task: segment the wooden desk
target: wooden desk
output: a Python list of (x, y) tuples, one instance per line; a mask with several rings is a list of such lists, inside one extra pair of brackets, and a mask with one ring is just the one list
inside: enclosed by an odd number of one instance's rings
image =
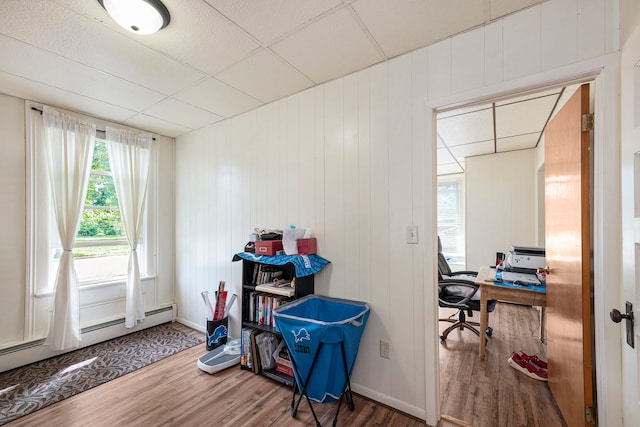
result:
[(485, 359), (486, 349), (486, 341), (483, 335), (487, 329), (488, 323), (487, 300), (491, 299), (495, 299), (522, 304), (542, 307), (541, 311), (540, 332), (540, 339), (544, 340), (545, 317), (546, 293), (529, 289), (497, 285), (493, 283), (496, 270), (486, 266), (479, 270), (475, 283), (479, 285), (481, 294), (480, 303), (480, 331), (481, 333), (479, 354), (481, 359)]

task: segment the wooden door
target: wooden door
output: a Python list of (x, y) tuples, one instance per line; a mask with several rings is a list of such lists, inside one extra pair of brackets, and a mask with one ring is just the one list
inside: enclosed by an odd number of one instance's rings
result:
[(545, 131), (545, 232), (546, 260), (551, 272), (547, 276), (547, 354), (549, 365), (549, 385), (568, 426), (586, 426), (585, 406), (594, 406), (593, 364), (591, 347), (592, 339), (591, 327), (592, 317), (590, 245), (590, 162), (589, 157), (590, 131), (582, 131), (582, 115), (589, 113), (589, 85), (582, 85), (549, 123)]

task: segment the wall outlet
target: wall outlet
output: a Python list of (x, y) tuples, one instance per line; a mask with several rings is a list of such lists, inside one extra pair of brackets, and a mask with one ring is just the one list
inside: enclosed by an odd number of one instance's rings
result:
[(384, 340), (380, 340), (380, 357), (388, 359), (390, 359), (390, 344), (389, 342)]
[(408, 244), (417, 244), (418, 242), (418, 227), (416, 226), (407, 226), (407, 234), (406, 239)]

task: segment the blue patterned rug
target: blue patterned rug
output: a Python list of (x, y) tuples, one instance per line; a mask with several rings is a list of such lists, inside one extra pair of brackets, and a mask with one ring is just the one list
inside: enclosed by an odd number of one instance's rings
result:
[(0, 374), (0, 425), (99, 385), (204, 342), (205, 337), (192, 337), (168, 323), (147, 329), (68, 353), (8, 371)]

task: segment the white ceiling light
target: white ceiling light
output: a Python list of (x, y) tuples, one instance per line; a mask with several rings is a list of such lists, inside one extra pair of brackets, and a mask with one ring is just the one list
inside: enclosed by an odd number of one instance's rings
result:
[(170, 16), (169, 12), (162, 2), (158, 0), (97, 0), (114, 20), (121, 26), (129, 31), (139, 34), (151, 34), (167, 26), (170, 21)]

